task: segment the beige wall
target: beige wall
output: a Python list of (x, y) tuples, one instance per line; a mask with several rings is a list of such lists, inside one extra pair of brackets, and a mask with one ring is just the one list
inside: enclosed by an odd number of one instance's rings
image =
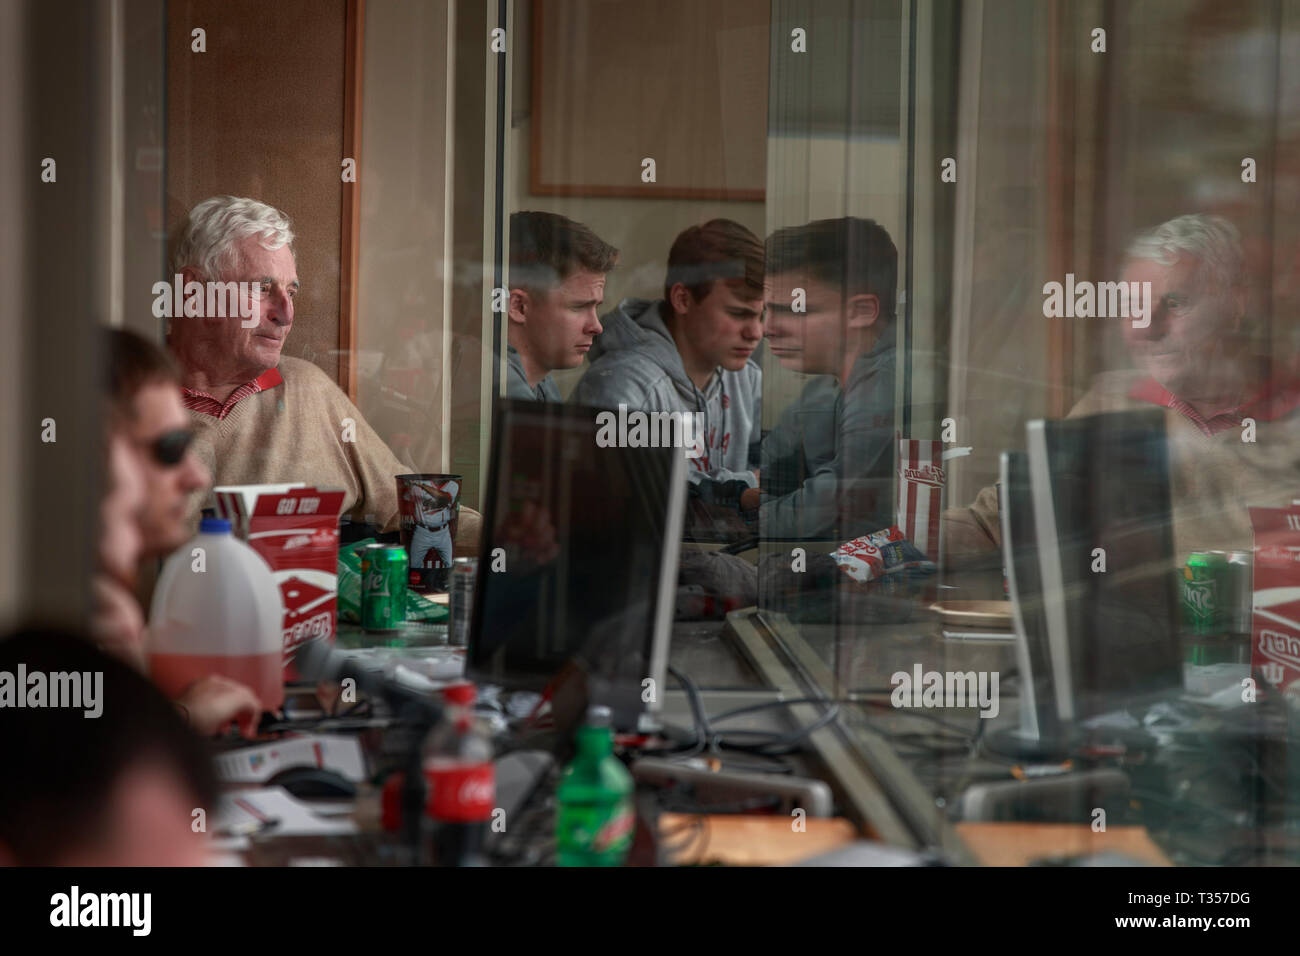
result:
[[(610, 307), (628, 296), (660, 297), (669, 247), (682, 228), (719, 216), (739, 221), (761, 238), (778, 228), (817, 219), (851, 215), (874, 218), (888, 230), (901, 251), (904, 245), (901, 152), (898, 140), (862, 138), (851, 141), (823, 135), (768, 137), (754, 147), (766, 151), (766, 202), (744, 201), (535, 196), (530, 193), (531, 5), (525, 2), (515, 4), (513, 110), (508, 173), (511, 187), (506, 204), (513, 210), (536, 209), (557, 212), (586, 223), (622, 251), (620, 266), (609, 276), (605, 299)], [(807, 377), (786, 371), (765, 357), (764, 424), (768, 428), (806, 383)], [(587, 367), (554, 375), (566, 395)]]
[(419, 470), (440, 471), (446, 467), (443, 386), (445, 350), (446, 223), (448, 84), (446, 62), (448, 15), (446, 0), (390, 0), (366, 5), (360, 182), (361, 213), (357, 328), (358, 405), (369, 422), (408, 465)]
[[(763, 237), (766, 228), (765, 203), (748, 201), (533, 196), (529, 189), (531, 66), (531, 3), (517, 1), (515, 8), (513, 55), (513, 121), (510, 129), (507, 204), (509, 211), (536, 210), (556, 212), (584, 223), (621, 250), (620, 266), (609, 276), (605, 294), (606, 305), (611, 308), (625, 297), (661, 297), (668, 251), (676, 235), (686, 227), (718, 217), (731, 218)], [(562, 392), (567, 394), (584, 371), (584, 367), (555, 375)]]
[[(283, 210), (293, 222), (298, 272), (302, 287), (296, 301), (294, 326), (284, 353), (314, 361), (336, 382), (339, 376), (339, 297), (342, 193), (341, 166), (344, 127), (345, 5), (341, 0), (321, 3), (298, 0), (169, 0), (167, 11), (167, 175), (166, 226), (172, 230), (195, 203), (217, 194), (253, 197)], [(192, 52), (191, 30), (198, 26), (207, 30), (206, 52)]]

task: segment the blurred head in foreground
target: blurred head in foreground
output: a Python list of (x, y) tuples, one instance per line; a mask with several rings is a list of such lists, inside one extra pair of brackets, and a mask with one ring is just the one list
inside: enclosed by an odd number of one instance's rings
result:
[[(0, 640), (0, 763), (7, 781), (0, 789), (0, 865), (145, 866), (202, 865), (207, 837), (194, 829), (195, 809), (203, 809), (205, 819), (215, 814), (217, 787), (207, 750), (165, 696), (136, 670), (77, 636), (57, 630), (26, 629)], [(20, 694), (26, 706), (15, 706)]]

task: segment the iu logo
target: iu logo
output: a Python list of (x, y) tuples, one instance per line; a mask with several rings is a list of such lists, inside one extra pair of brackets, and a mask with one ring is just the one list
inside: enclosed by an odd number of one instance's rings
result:
[(930, 462), (915, 468), (907, 467), (902, 468), (903, 479), (909, 482), (928, 485), (933, 487), (940, 488), (946, 484), (946, 471), (941, 467)]
[(1286, 668), (1282, 664), (1270, 661), (1262, 665), (1261, 670), (1266, 680), (1271, 684), (1275, 686), (1280, 685), (1285, 675)]

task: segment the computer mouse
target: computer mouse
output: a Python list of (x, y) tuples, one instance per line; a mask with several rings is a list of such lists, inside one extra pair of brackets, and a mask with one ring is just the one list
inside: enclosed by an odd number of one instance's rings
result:
[(289, 768), (278, 772), (267, 781), (267, 786), (281, 786), (297, 799), (333, 799), (354, 798), (357, 793), (356, 785), (336, 772), (317, 767), (303, 766)]

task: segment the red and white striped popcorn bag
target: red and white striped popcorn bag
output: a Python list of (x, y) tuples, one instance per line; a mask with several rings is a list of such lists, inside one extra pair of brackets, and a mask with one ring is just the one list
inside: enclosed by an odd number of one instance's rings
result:
[(904, 438), (899, 434), (897, 465), (898, 474), (897, 491), (896, 525), (910, 541), (932, 561), (939, 562), (942, 554), (941, 517), (946, 502), (947, 471), (943, 458), (944, 443), (939, 440), (928, 440)]

